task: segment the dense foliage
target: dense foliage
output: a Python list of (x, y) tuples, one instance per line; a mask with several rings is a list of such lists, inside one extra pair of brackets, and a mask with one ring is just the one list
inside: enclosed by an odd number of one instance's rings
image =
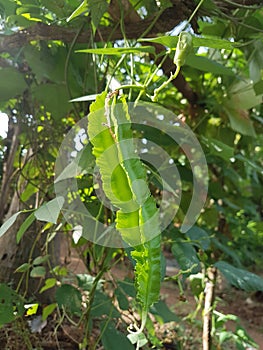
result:
[[(261, 1), (123, 0), (48, 0), (0, 0), (0, 111), (8, 115), (9, 127), (7, 138), (1, 140), (0, 150), (1, 180), (0, 207), (0, 264), (3, 271), (0, 275), (0, 325), (15, 323), (27, 314), (23, 305), (42, 306), (39, 330), (56, 313), (60, 316), (55, 329), (66, 320), (82, 329), (79, 348), (95, 349), (101, 344), (106, 349), (162, 348), (162, 340), (155, 335), (154, 324), (179, 320), (160, 299), (160, 285), (171, 279), (178, 284), (178, 297), (184, 299), (185, 280), (189, 277), (197, 303), (197, 311), (204, 308), (202, 300), (207, 299), (209, 280), (216, 284), (216, 274), (220, 273), (232, 285), (245, 291), (263, 291), (263, 280), (257, 274), (262, 263), (263, 217), (263, 106), (263, 12)], [(213, 286), (209, 308), (204, 310), (203, 348), (208, 350), (232, 340), (239, 349), (246, 349), (249, 344), (256, 346), (246, 333), (228, 332), (225, 327), (226, 318), (215, 311)], [(86, 264), (87, 274), (73, 274), (60, 259), (68, 253), (59, 250), (56, 240), (70, 242), (69, 247)], [(120, 262), (131, 264), (135, 272), (131, 279), (106, 281), (105, 273)], [(122, 244), (101, 244), (97, 222), (108, 229), (115, 225)], [(156, 213), (165, 203), (167, 216), (176, 206), (176, 214), (164, 228)], [(171, 277), (166, 276), (166, 253), (172, 254), (178, 265), (178, 272)], [(200, 204), (200, 214), (193, 211), (195, 220), (187, 222), (192, 199)], [(157, 156), (169, 155), (169, 162), (156, 167)], [(193, 159), (202, 159), (201, 147), (207, 162), (197, 169)], [(162, 179), (162, 172), (172, 173), (176, 167), (176, 176)], [(143, 157), (143, 150), (151, 149), (153, 158)], [(180, 198), (180, 204), (170, 200), (170, 195)], [(183, 348), (178, 335), (176, 348)], [(86, 218), (85, 209), (96, 221)], [(199, 141), (200, 150), (195, 144), (190, 137)], [(186, 133), (180, 137), (176, 127)], [(84, 208), (74, 203), (77, 197)], [(195, 191), (196, 183), (201, 189), (197, 195)], [(206, 174), (209, 182), (206, 195)], [(178, 142), (174, 143), (173, 129)], [(100, 326), (101, 334), (95, 333)]]

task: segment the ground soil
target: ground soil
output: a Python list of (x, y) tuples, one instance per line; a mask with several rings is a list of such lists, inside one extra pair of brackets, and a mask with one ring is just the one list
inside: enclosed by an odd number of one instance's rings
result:
[[(263, 350), (263, 293), (247, 293), (232, 287), (226, 283), (220, 275), (216, 290), (216, 299), (217, 305), (216, 310), (225, 314), (232, 314), (237, 316), (240, 320), (241, 326), (246, 330), (249, 335), (258, 345), (258, 350)], [(177, 283), (168, 281), (170, 282), (163, 282), (161, 293), (161, 297), (166, 303), (178, 316), (185, 317), (194, 311), (196, 307), (196, 301), (186, 281), (184, 292), (185, 300), (181, 300), (181, 299)], [(171, 276), (172, 275), (178, 273), (178, 268), (173, 260), (170, 260), (170, 256), (168, 253), (167, 259), (168, 265), (167, 274)], [(119, 266), (112, 272), (120, 278), (124, 278), (127, 273), (126, 268)], [(202, 339), (202, 331), (201, 327), (193, 329), (187, 329), (186, 325), (186, 332), (188, 331), (197, 338)], [(236, 327), (236, 323), (229, 321), (226, 326), (228, 330), (234, 331)], [(190, 344), (188, 349), (198, 350), (203, 348), (202, 347), (201, 343), (199, 347), (195, 344), (192, 348)], [(197, 317), (201, 321), (202, 321), (200, 313)], [(263, 277), (263, 273), (257, 272), (259, 274)], [(248, 348), (248, 350), (253, 350), (253, 348)]]
[[(0, 331), (0, 349), (7, 350), (21, 350), (32, 349), (29, 344), (34, 344), (34, 349), (53, 350), (78, 350), (78, 340), (82, 338), (83, 330), (79, 327), (74, 327), (66, 321), (58, 327), (58, 315), (54, 315), (49, 321), (47, 326), (39, 333), (31, 333), (25, 320), (3, 327)], [(217, 303), (217, 310), (225, 314), (233, 314), (238, 316), (242, 325), (258, 345), (258, 350), (263, 349), (263, 296), (259, 293), (258, 295), (242, 292), (222, 283), (217, 289), (216, 293)], [(194, 311), (196, 307), (196, 302), (186, 282), (185, 287), (185, 301), (180, 298), (178, 286), (175, 282), (169, 281), (162, 284), (161, 297), (167, 304), (181, 319)], [(198, 350), (202, 349), (202, 336), (201, 313), (200, 311), (195, 322), (191, 324), (184, 321), (184, 332), (183, 336), (185, 339), (184, 350)], [(156, 334), (170, 334), (171, 338), (162, 349), (177, 349), (175, 340), (178, 336), (175, 331), (177, 325), (171, 324), (164, 329), (163, 326), (158, 325), (156, 329)], [(125, 264), (113, 268), (108, 276), (115, 279), (122, 279), (128, 276), (132, 277), (132, 268)], [(75, 273), (81, 273), (86, 272), (85, 267), (79, 260), (73, 258), (70, 265), (70, 269)], [(176, 273), (176, 266), (170, 263), (169, 270), (169, 275)], [(234, 330), (236, 325), (232, 322), (228, 322), (227, 326), (229, 330)], [(92, 337), (96, 337), (96, 330)], [(97, 349), (103, 350), (103, 346)], [(253, 348), (249, 348), (246, 350), (253, 350)]]

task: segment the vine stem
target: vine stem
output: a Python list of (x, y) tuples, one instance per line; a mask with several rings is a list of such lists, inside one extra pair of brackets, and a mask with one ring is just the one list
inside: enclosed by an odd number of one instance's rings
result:
[(136, 330), (137, 331), (132, 331), (128, 326), (128, 332), (132, 334), (141, 334), (143, 331), (145, 327), (147, 319), (148, 311), (149, 310), (144, 310), (142, 311), (141, 320), (141, 326), (139, 327), (135, 324), (133, 324), (133, 326)]
[(196, 7), (187, 21), (187, 22), (184, 28), (188, 25), (189, 25), (195, 15), (201, 6), (203, 4), (204, 0), (200, 0), (200, 1)]
[(174, 74), (171, 74), (170, 78), (166, 81), (160, 86), (154, 90), (154, 94), (151, 98), (152, 101), (155, 102), (157, 101), (157, 99), (159, 92), (163, 89), (173, 80), (177, 77), (180, 71), (180, 68), (182, 68), (178, 65)]
[[(72, 95), (71, 93), (69, 81), (68, 76), (69, 65), (72, 52), (75, 45), (79, 36), (81, 33), (85, 25), (85, 23), (83, 23), (77, 32), (70, 45), (66, 58), (64, 70), (64, 77), (66, 84), (66, 88), (70, 99), (72, 99)], [(81, 118), (75, 104), (73, 104), (74, 113), (79, 120)]]

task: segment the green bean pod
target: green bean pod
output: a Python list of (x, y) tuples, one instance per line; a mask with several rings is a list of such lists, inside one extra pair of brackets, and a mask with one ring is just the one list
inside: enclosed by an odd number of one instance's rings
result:
[(192, 35), (189, 33), (184, 31), (180, 33), (179, 38), (177, 45), (175, 54), (174, 58), (174, 62), (177, 66), (182, 67), (184, 64), (187, 57), (192, 50), (193, 46), (192, 41)]
[(136, 262), (135, 271), (135, 285), (137, 293), (137, 299), (141, 306), (142, 314), (142, 321), (140, 329), (136, 332), (141, 332), (145, 325), (149, 308), (152, 304), (158, 300), (160, 291), (161, 271), (161, 261), (160, 238), (159, 215), (155, 202), (148, 188), (145, 168), (136, 152), (131, 126), (131, 122), (127, 104), (124, 98), (118, 104), (115, 96), (111, 106), (106, 98), (107, 106), (101, 111), (101, 100), (106, 97), (104, 93), (97, 99), (92, 106), (89, 116), (88, 133), (90, 141), (93, 146), (93, 153), (96, 158), (96, 162), (100, 170), (104, 192), (113, 205), (118, 208), (116, 215), (116, 228), (120, 233), (124, 242), (134, 248), (132, 255)]

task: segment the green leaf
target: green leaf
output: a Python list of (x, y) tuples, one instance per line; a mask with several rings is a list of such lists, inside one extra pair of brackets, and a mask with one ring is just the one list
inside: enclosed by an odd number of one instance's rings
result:
[(1, 302), (0, 311), (0, 325), (2, 325), (11, 322), (15, 319), (17, 315), (22, 315), (24, 311), (24, 309), (21, 298), (10, 288), (5, 284), (0, 284), (0, 298)]
[(118, 301), (118, 303), (119, 307), (123, 310), (128, 310), (129, 307), (129, 303), (127, 297), (120, 288), (116, 288), (114, 293)]
[(27, 263), (24, 263), (15, 270), (15, 273), (18, 272), (22, 273), (27, 271), (31, 268), (31, 264)]
[[(227, 27), (226, 23), (220, 19), (215, 18), (215, 22), (214, 20), (213, 23), (204, 22), (200, 20), (198, 23), (200, 25), (202, 34), (206, 36), (206, 35), (210, 37), (213, 36), (218, 37), (214, 39), (216, 39), (225, 36), (229, 36), (230, 38), (230, 31), (229, 27)], [(216, 8), (214, 2), (210, 1), (210, 3), (213, 3), (212, 7)]]
[[(117, 330), (115, 324), (111, 321), (107, 324), (108, 321), (105, 321), (100, 324), (100, 328), (102, 336), (101, 341), (102, 341), (103, 349), (108, 350), (134, 350), (133, 346), (124, 334)], [(106, 325), (106, 330), (105, 328)]]
[(207, 232), (204, 230), (196, 226), (192, 226), (186, 233), (186, 237), (187, 236), (190, 238), (194, 245), (198, 245), (200, 247), (205, 251), (205, 250), (209, 249), (210, 245), (210, 238)]
[(253, 90), (253, 85), (250, 80), (246, 79), (248, 80), (244, 80), (238, 81), (232, 85), (229, 91), (229, 94), (227, 98), (229, 105), (233, 104), (238, 107), (239, 111), (241, 109), (246, 109), (244, 110), (250, 109), (262, 103), (262, 100), (263, 94), (259, 95), (256, 95), (254, 89)]
[(161, 37), (153, 38), (142, 38), (137, 41), (142, 42), (149, 42), (158, 43), (169, 48), (174, 49), (176, 48), (178, 40), (178, 36), (159, 36)]
[(191, 67), (204, 72), (209, 72), (216, 75), (236, 76), (236, 74), (229, 68), (222, 65), (217, 62), (206, 57), (192, 54), (191, 54), (186, 58), (186, 62), (185, 64)]
[(118, 286), (129, 296), (133, 298), (136, 296), (136, 293), (133, 281), (128, 279), (129, 278), (126, 278), (122, 281), (118, 281)]
[(145, 52), (151, 53), (153, 54), (156, 52), (155, 51), (154, 47), (150, 46), (141, 46), (143, 47), (139, 47), (115, 48), (108, 48), (88, 49), (78, 50), (75, 52), (82, 53), (91, 53), (101, 55), (115, 55), (113, 56), (119, 55), (135, 53), (138, 54)]
[(194, 296), (199, 297), (199, 295), (203, 292), (204, 288), (203, 281), (203, 274), (201, 273), (193, 275), (192, 274), (189, 278), (190, 286), (192, 292)]
[(88, 3), (91, 15), (91, 21), (93, 29), (94, 34), (99, 24), (102, 17), (107, 10), (108, 8), (108, 2), (105, 0), (89, 0)]
[(45, 84), (38, 85), (32, 88), (32, 93), (37, 102), (43, 103), (45, 107), (46, 111), (50, 112), (55, 119), (59, 120), (69, 112), (72, 106), (68, 101), (68, 93), (65, 84), (57, 84), (47, 83)]
[(239, 257), (237, 253), (229, 247), (228, 247), (227, 243), (224, 244), (220, 242), (217, 238), (212, 238), (211, 240), (214, 246), (219, 249), (225, 254), (231, 258), (236, 265), (241, 266), (240, 258)]
[(215, 265), (224, 276), (230, 284), (234, 285), (235, 287), (246, 291), (246, 292), (259, 291), (263, 291), (263, 278), (260, 277), (255, 274), (239, 268), (237, 268), (224, 261), (219, 261), (215, 263)]
[(77, 157), (70, 163), (66, 166), (55, 180), (55, 183), (58, 183), (60, 181), (75, 177), (81, 174), (91, 174), (94, 168), (95, 162), (94, 154), (93, 156), (91, 149), (91, 144), (87, 144), (89, 145), (85, 145), (81, 151), (77, 153)]
[(25, 202), (34, 194), (39, 191), (38, 187), (34, 186), (32, 183), (28, 183), (26, 187), (23, 191), (20, 197), (21, 201)]
[(237, 349), (240, 350), (245, 350), (249, 349), (248, 347), (255, 349), (259, 348), (258, 347), (258, 344), (251, 338), (244, 328), (239, 325), (238, 325), (236, 329), (235, 334), (237, 338)]
[(55, 13), (58, 18), (64, 18), (66, 14), (67, 10), (67, 8), (66, 4), (64, 0), (58, 0), (54, 1), (46, 0), (41, 0), (41, 5), (42, 3), (44, 7), (54, 13)]
[[(263, 43), (261, 38), (258, 40), (253, 40), (253, 41), (246, 49), (247, 54), (248, 58), (249, 70), (249, 77), (254, 81), (252, 82), (256, 83), (260, 81), (262, 69), (263, 69)], [(261, 23), (261, 28), (263, 25), (263, 23)]]
[(22, 211), (18, 212), (13, 215), (6, 221), (4, 223), (0, 228), (0, 237), (3, 236), (14, 223), (16, 220), (18, 216), (18, 215), (22, 213)]
[[(229, 41), (221, 39), (211, 38), (206, 38), (194, 37), (194, 35), (192, 39), (193, 41), (193, 46), (196, 47), (206, 47), (218, 49), (230, 49), (230, 50), (234, 48), (233, 44)], [(171, 49), (175, 49), (177, 45), (178, 40), (178, 36), (159, 36), (161, 37), (153, 38), (142, 38), (137, 41), (142, 42), (152, 42), (161, 44)]]
[(160, 300), (151, 307), (150, 312), (155, 315), (157, 315), (161, 317), (164, 323), (175, 321), (176, 322), (180, 322), (180, 318), (173, 312), (171, 311), (165, 302)]
[(47, 45), (42, 43), (41, 47), (30, 45), (26, 46), (23, 51), (27, 62), (30, 67), (34, 73), (36, 79), (38, 83), (46, 82), (47, 81), (62, 84), (64, 80), (64, 69), (66, 52), (64, 47), (57, 47), (55, 52)]
[(254, 137), (256, 136), (255, 130), (252, 122), (249, 117), (249, 113), (246, 110), (238, 109), (238, 104), (233, 104), (232, 106), (229, 102), (228, 105), (224, 107), (225, 112), (229, 119), (230, 123), (232, 129), (238, 132), (243, 135), (246, 135)]
[(181, 269), (185, 271), (190, 271), (184, 274), (187, 276), (200, 272), (201, 266), (200, 268), (200, 263), (195, 250), (192, 244), (191, 243), (181, 242), (174, 242), (172, 246), (172, 252)]
[(24, 1), (22, 1), (22, 6), (18, 7), (16, 11), (16, 12), (18, 15), (23, 14), (31, 14), (35, 16), (36, 15), (40, 14), (40, 9), (37, 3), (33, 1), (28, 2)]
[(219, 337), (219, 343), (222, 344), (233, 337), (233, 333), (229, 331), (226, 331), (222, 330), (221, 332), (220, 330)]
[(197, 37), (193, 37), (193, 45), (196, 47), (205, 47), (212, 48), (220, 50), (223, 49), (227, 50), (231, 50), (238, 44), (223, 39), (219, 39), (212, 37), (202, 37), (204, 38)]
[(62, 207), (64, 203), (64, 198), (60, 196), (61, 197), (57, 197), (49, 202), (44, 204), (38, 209), (34, 212), (35, 218), (41, 221), (50, 222), (55, 224), (56, 223)]
[(130, 333), (132, 334), (128, 334), (127, 337), (132, 344), (136, 344), (136, 348), (138, 349), (142, 347), (148, 343), (148, 341), (144, 333)]
[(16, 235), (16, 240), (18, 244), (21, 240), (24, 234), (31, 225), (35, 220), (36, 219), (35, 214), (35, 212), (34, 212), (30, 214), (22, 224), (19, 229)]
[(84, 0), (72, 14), (67, 18), (67, 22), (68, 22), (75, 18), (84, 14), (88, 14), (87, 13), (89, 10), (88, 4), (87, 0)]
[(117, 311), (117, 310), (112, 303), (112, 299), (104, 293), (99, 291), (96, 291), (94, 299), (94, 302), (92, 303), (91, 314), (92, 317), (99, 317), (103, 315), (111, 315), (111, 317), (119, 317), (120, 315), (119, 311)]
[[(55, 184), (59, 182), (70, 178), (74, 178), (79, 175), (81, 174), (83, 169), (78, 165), (79, 160), (77, 159), (75, 159), (70, 163), (68, 164), (56, 178), (55, 180)], [(78, 154), (78, 158), (79, 158), (79, 152)]]
[(68, 269), (64, 266), (55, 266), (52, 270), (53, 273), (57, 276), (64, 277), (68, 275)]
[(30, 277), (35, 278), (41, 278), (45, 277), (46, 273), (46, 269), (42, 266), (37, 266), (32, 269), (30, 273)]
[(245, 163), (247, 167), (248, 166), (249, 166), (256, 171), (261, 174), (263, 174), (263, 171), (262, 166), (259, 165), (249, 159), (245, 157), (241, 154), (238, 154), (234, 157), (237, 159)]
[(14, 23), (16, 25), (20, 27), (23, 27), (24, 29), (30, 27), (32, 25), (32, 21), (29, 19), (23, 16), (14, 14), (15, 15), (10, 15), (8, 18), (8, 22), (10, 23)]
[(54, 304), (47, 305), (47, 306), (43, 308), (42, 317), (42, 319), (43, 321), (47, 319), (48, 316), (52, 314), (52, 312), (56, 309), (57, 305), (56, 303), (52, 303)]
[(248, 110), (258, 105), (262, 102), (262, 95), (256, 95), (254, 90), (251, 81), (247, 80), (243, 80), (234, 83), (229, 90), (228, 95), (222, 102), (223, 108), (226, 114), (229, 118), (231, 127), (236, 131), (242, 134), (254, 137), (256, 136), (252, 121), (250, 120)]
[[(77, 274), (76, 276), (78, 281), (78, 285), (81, 289), (85, 291), (89, 291), (92, 289), (95, 277), (92, 276), (87, 274)], [(98, 283), (96, 289), (99, 290), (102, 288), (102, 281), (98, 281), (100, 282)]]
[(63, 284), (62, 286), (58, 288), (55, 295), (57, 303), (60, 308), (64, 307), (66, 311), (72, 314), (77, 313), (75, 314), (81, 315), (81, 311), (82, 297), (80, 291), (76, 288), (68, 284)]
[(37, 303), (33, 304), (29, 304), (25, 305), (26, 310), (27, 308), (26, 315), (27, 316), (37, 315), (36, 314), (39, 308), (39, 304)]
[(6, 101), (12, 98), (14, 98), (22, 94), (23, 92), (27, 87), (23, 74), (19, 73), (15, 68), (3, 68), (1, 69), (0, 70), (0, 82), (1, 80), (0, 89), (0, 101)]
[(47, 290), (52, 288), (56, 285), (57, 281), (55, 278), (49, 278), (45, 280), (45, 284), (41, 289), (39, 292), (40, 294)]
[(50, 255), (46, 255), (44, 256), (40, 256), (36, 257), (33, 261), (33, 265), (39, 265), (46, 262), (50, 257)]
[(17, 4), (10, 0), (3, 0), (0, 2), (1, 6), (1, 15), (3, 19), (5, 14), (7, 17), (15, 12), (17, 5)]
[(212, 155), (215, 155), (229, 162), (230, 158), (234, 157), (234, 149), (226, 144), (213, 138), (208, 138), (201, 135), (202, 140), (206, 145), (209, 149), (209, 153)]
[(253, 85), (253, 86), (256, 96), (259, 95), (263, 95), (263, 80), (261, 80), (259, 81)]
[(73, 99), (68, 102), (78, 102), (91, 101), (95, 101), (98, 95), (99, 94), (90, 94), (92, 95), (87, 95), (76, 98)]

